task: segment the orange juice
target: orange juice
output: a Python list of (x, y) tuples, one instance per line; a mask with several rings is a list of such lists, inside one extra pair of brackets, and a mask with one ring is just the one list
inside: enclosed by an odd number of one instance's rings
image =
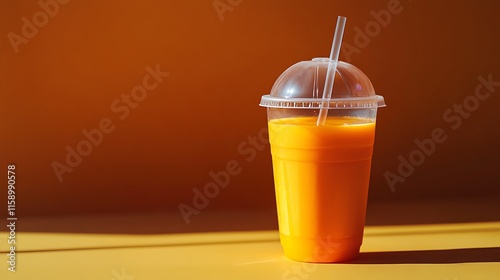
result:
[(273, 119), (268, 122), (273, 165), (281, 243), (286, 256), (294, 260), (314, 262), (335, 262), (348, 260), (356, 257), (362, 242), (372, 154), (375, 131), (375, 120), (351, 117), (329, 117), (324, 126), (316, 126), (317, 117), (295, 117), (291, 118)]

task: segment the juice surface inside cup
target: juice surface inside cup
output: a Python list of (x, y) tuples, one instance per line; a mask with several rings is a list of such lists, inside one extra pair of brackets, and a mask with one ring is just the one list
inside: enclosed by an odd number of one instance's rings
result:
[(268, 123), (273, 165), (281, 242), (286, 256), (294, 260), (314, 262), (337, 262), (355, 258), (361, 245), (364, 225), (371, 163), (375, 131), (375, 119), (369, 119), (353, 117), (328, 117), (324, 126), (316, 126), (317, 117), (293, 117), (291, 118), (272, 119)]

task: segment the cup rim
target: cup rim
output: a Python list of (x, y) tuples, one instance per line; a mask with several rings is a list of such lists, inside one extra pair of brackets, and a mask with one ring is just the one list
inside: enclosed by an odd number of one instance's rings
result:
[(333, 109), (366, 109), (384, 107), (386, 106), (384, 99), (381, 95), (377, 95), (362, 97), (336, 98), (327, 99), (319, 98), (290, 98), (275, 96), (271, 96), (270, 94), (262, 96), (259, 106), (263, 107), (272, 108), (306, 109), (322, 109), (326, 108)]

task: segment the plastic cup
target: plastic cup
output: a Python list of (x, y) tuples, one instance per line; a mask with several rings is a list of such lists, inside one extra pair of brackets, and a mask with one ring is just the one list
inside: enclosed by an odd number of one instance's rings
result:
[[(322, 99), (327, 67), (331, 61), (327, 58), (316, 58), (311, 61), (302, 61), (288, 68), (276, 81), (270, 94), (262, 97), (260, 105), (267, 108), (269, 133), (271, 148), (281, 244), (287, 257), (294, 260), (309, 262), (340, 262), (354, 259), (358, 254), (362, 242), (374, 139), (377, 108), (385, 105), (383, 97), (375, 94), (374, 88), (365, 74), (353, 65), (343, 62), (338, 62), (331, 99)], [(324, 110), (327, 101), (328, 114), (324, 125), (317, 125), (318, 116), (322, 108)]]

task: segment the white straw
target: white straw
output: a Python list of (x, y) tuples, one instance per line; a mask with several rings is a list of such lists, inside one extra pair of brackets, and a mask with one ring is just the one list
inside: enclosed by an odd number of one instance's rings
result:
[(317, 126), (324, 126), (328, 112), (329, 103), (331, 96), (333, 88), (335, 75), (343, 36), (346, 21), (346, 17), (339, 16), (338, 18), (335, 32), (330, 55), (330, 60), (328, 65), (325, 84), (322, 98), (327, 101), (322, 102), (322, 107), (318, 116)]

